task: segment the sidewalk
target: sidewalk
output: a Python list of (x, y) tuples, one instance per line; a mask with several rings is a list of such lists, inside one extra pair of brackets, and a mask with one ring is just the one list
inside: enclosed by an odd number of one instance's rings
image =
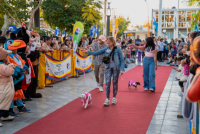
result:
[(148, 129), (147, 134), (189, 134), (189, 121), (187, 121), (182, 118), (177, 118), (177, 115), (182, 113), (182, 97), (178, 96), (178, 92), (182, 91), (181, 90), (178, 84), (178, 81), (175, 80), (176, 75), (176, 71), (174, 70), (172, 70), (172, 71), (169, 78), (164, 90), (162, 94), (156, 109), (154, 113), (154, 115), (152, 119)]

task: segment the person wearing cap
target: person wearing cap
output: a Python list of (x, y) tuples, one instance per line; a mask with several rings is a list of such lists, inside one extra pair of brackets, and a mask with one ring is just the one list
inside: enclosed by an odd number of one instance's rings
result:
[[(104, 77), (105, 65), (102, 61), (104, 56), (104, 54), (101, 55), (93, 56), (94, 71), (95, 77), (97, 84), (97, 89), (98, 87), (100, 92), (101, 91), (102, 93), (103, 89)], [(98, 42), (94, 42), (92, 45), (92, 51), (98, 51), (108, 46), (105, 43), (106, 37), (102, 35), (100, 36), (99, 37)]]

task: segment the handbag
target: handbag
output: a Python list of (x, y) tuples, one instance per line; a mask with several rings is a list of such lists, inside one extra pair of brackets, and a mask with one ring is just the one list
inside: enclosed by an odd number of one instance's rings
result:
[(116, 48), (117, 47), (114, 47), (109, 56), (104, 56), (102, 60), (103, 63), (108, 64), (110, 63), (110, 60), (111, 56), (114, 52)]

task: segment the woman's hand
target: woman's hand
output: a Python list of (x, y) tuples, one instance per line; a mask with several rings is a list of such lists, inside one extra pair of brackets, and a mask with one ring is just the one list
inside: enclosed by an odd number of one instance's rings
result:
[(157, 66), (155, 66), (155, 70), (157, 70)]
[(120, 71), (120, 75), (123, 75), (124, 72), (122, 71)]
[(84, 48), (81, 49), (82, 52), (86, 52), (87, 54), (88, 50), (89, 49)]

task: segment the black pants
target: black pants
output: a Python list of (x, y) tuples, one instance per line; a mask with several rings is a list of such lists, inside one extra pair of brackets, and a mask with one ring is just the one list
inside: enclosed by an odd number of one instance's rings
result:
[(183, 82), (179, 81), (179, 85), (180, 87), (184, 87), (183, 84)]
[(158, 54), (158, 61), (163, 61), (163, 51), (159, 51)]
[(36, 93), (36, 92), (38, 85), (38, 65), (34, 66), (33, 65), (33, 69), (35, 73), (35, 77), (31, 79), (31, 85), (30, 83), (31, 89), (31, 93), (30, 93), (32, 98), (41, 98), (42, 96), (42, 94), (38, 93)]
[(26, 98), (31, 98), (30, 92), (31, 93), (32, 86), (31, 82), (32, 83), (32, 78), (31, 81), (30, 85), (28, 86), (26, 91), (24, 91), (24, 94)]
[(9, 115), (9, 111), (7, 110), (0, 110), (0, 117), (8, 117)]

